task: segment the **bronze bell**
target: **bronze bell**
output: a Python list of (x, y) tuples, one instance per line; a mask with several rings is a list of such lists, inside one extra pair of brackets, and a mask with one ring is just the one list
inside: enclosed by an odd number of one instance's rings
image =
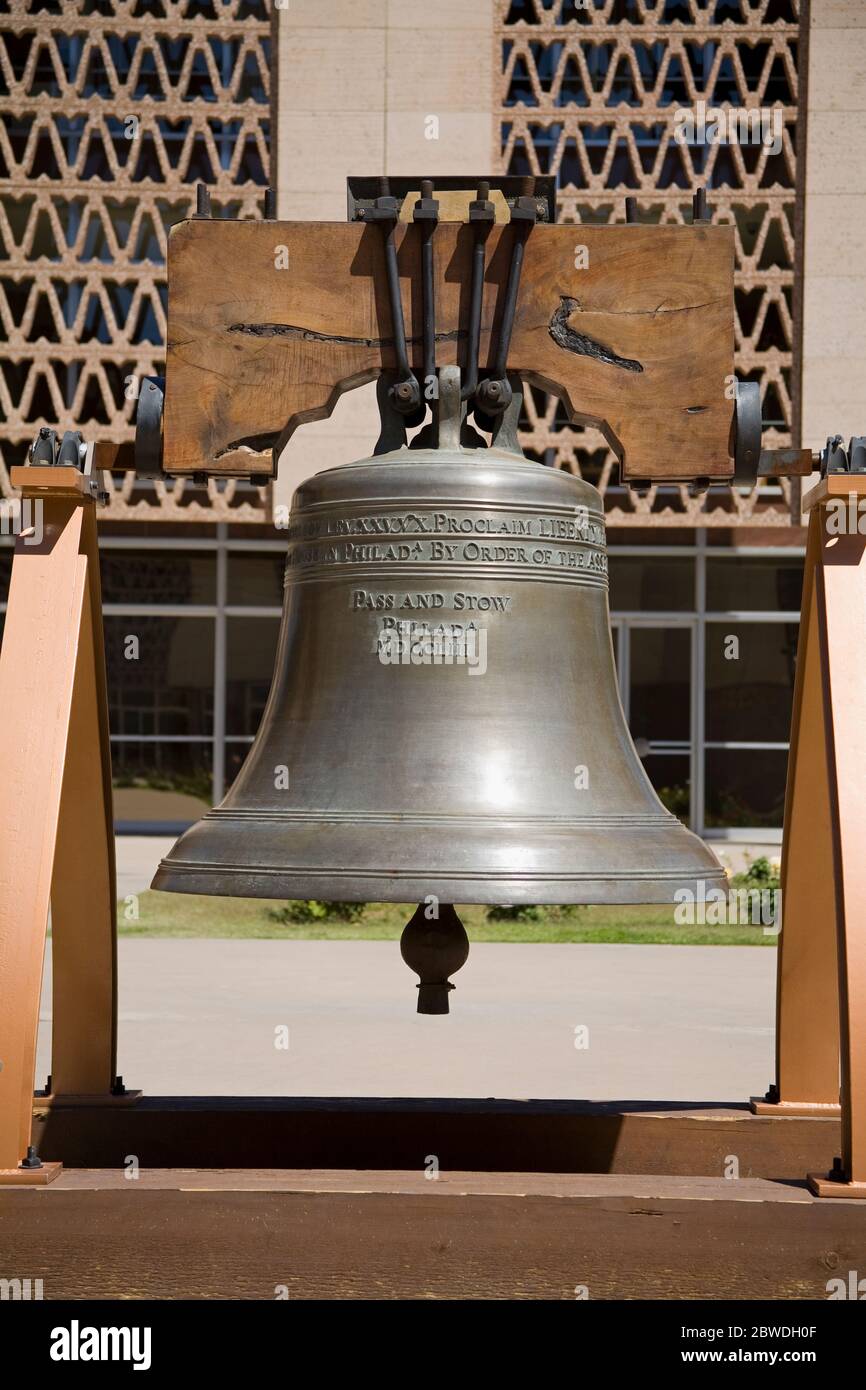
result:
[[(465, 424), (457, 367), (440, 371), (438, 441), (407, 449), (404, 428), (387, 419), (375, 457), (313, 475), (296, 490), (289, 526), (284, 609), (272, 688), (255, 742), (227, 797), (181, 837), (156, 873), (153, 888), (187, 893), (297, 899), (422, 902), (447, 931), (452, 903), (511, 904), (669, 903), (677, 889), (726, 883), (721, 866), (706, 845), (661, 805), (635, 751), (618, 696), (609, 624), (604, 519), (600, 493), (576, 476), (525, 459), (516, 440), (517, 393), (489, 446)], [(403, 956), (422, 977), (418, 1008), (435, 996), (435, 1012), (447, 1012), (447, 995), (429, 988), (430, 939), (418, 955), (408, 931)], [(462, 953), (455, 927), (447, 974)]]

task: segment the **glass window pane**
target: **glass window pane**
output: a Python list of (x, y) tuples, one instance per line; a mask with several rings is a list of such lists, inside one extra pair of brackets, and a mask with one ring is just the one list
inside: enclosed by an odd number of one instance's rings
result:
[(798, 624), (709, 622), (706, 627), (706, 737), (708, 741), (781, 742), (789, 738), (798, 631)]
[(690, 812), (690, 757), (686, 754), (667, 754), (661, 755), (651, 753), (641, 759), (644, 769), (664, 806), (687, 824)]
[(689, 628), (632, 628), (630, 634), (630, 727), (633, 737), (651, 740), (690, 740), (690, 671), (691, 633)]
[(274, 665), (280, 620), (275, 618), (227, 618), (226, 733), (236, 735), (254, 735), (258, 728), (270, 688)]
[(796, 612), (800, 610), (804, 563), (802, 557), (774, 558), (736, 556), (726, 560), (708, 558), (706, 567), (707, 577), (706, 607), (710, 611), (776, 611)]
[(285, 552), (281, 550), (256, 554), (241, 552), (230, 552), (228, 559), (228, 605), (273, 606), (283, 608), (283, 585), (286, 557)]
[(102, 548), (100, 552), (100, 565), (103, 603), (155, 604), (214, 604), (216, 597), (216, 556), (209, 552), (185, 552), (159, 549), (141, 550)]
[(119, 822), (160, 822), (183, 823), (196, 821), (212, 804), (211, 758), (213, 746), (207, 742), (173, 743), (111, 742), (114, 795), (114, 819)]
[(225, 743), (224, 760), (225, 764), (224, 777), (225, 790), (228, 791), (241, 769), (252, 746), (251, 741), (227, 739)]
[(608, 551), (609, 562), (610, 606), (612, 611), (692, 611), (694, 607), (694, 563), (692, 557), (648, 557), (620, 556), (614, 547)]
[(706, 826), (711, 827), (782, 827), (788, 752), (780, 750), (707, 750), (705, 767), (706, 787)]
[(0, 550), (0, 602), (4, 603), (8, 602), (8, 593), (12, 567), (13, 551), (12, 546), (3, 546)]
[(114, 734), (202, 736), (213, 732), (214, 619), (202, 618), (144, 616), (106, 616), (104, 622), (110, 729)]

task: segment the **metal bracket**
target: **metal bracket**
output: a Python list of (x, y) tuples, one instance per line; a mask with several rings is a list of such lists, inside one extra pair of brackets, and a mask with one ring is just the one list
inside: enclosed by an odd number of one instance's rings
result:
[(758, 467), (758, 479), (795, 478), (809, 477), (818, 465), (819, 456), (813, 454), (810, 449), (792, 448), (762, 449)]
[(143, 380), (140, 387), (136, 412), (136, 428), (134, 454), (136, 474), (142, 478), (159, 478), (163, 476), (163, 422), (165, 377), (150, 377)]
[(461, 382), (461, 373), (458, 366), (442, 367), (439, 378), (438, 448), (458, 451), (461, 446), (461, 430), (465, 413), (465, 404), (462, 399)]
[(105, 487), (102, 469), (95, 465), (95, 445), (86, 443), (79, 431), (65, 431), (58, 443), (58, 431), (43, 425), (31, 444), (27, 456), (27, 465), (36, 466), (76, 469), (87, 482), (89, 492), (96, 502), (104, 505), (108, 500), (108, 493)]
[(732, 484), (753, 486), (757, 478), (761, 452), (762, 419), (760, 387), (758, 383), (737, 381), (736, 388), (734, 426), (734, 454), (735, 466)]
[(362, 220), (378, 225), (382, 230), (384, 256), (398, 378), (390, 389), (393, 407), (406, 417), (415, 416), (422, 407), (420, 387), (411, 369), (408, 356), (394, 232), (399, 216), (399, 206), (396, 198), (390, 194), (388, 178), (382, 178), (380, 182), (380, 193), (371, 207), (365, 209)]
[(850, 440), (846, 451), (841, 434), (828, 438), (820, 457), (820, 468), (822, 477), (832, 474), (842, 474), (861, 475), (866, 473), (866, 436), (854, 436)]
[(492, 433), (491, 446), (504, 451), (515, 454), (522, 458), (526, 458), (519, 440), (518, 428), (523, 402), (523, 385), (519, 377), (511, 376), (510, 381), (512, 397), (507, 407), (496, 419)]
[(507, 360), (513, 328), (526, 242), (537, 221), (537, 211), (534, 197), (522, 196), (516, 199), (511, 211), (511, 222), (514, 227), (514, 233), (506, 292), (493, 367), (492, 375), (481, 382), (476, 393), (476, 404), (485, 415), (496, 417), (506, 409), (512, 399), (512, 389), (507, 378)]
[(373, 451), (373, 457), (399, 450), (407, 446), (406, 418), (395, 409), (392, 394), (393, 380), (384, 373), (378, 379), (376, 385), (377, 403), (380, 419), (380, 434)]
[[(483, 181), (488, 187), (487, 199), (492, 191), (501, 194), (510, 210), (518, 198), (530, 195), (535, 203), (538, 222), (553, 225), (556, 220), (556, 179), (551, 176), (535, 176), (530, 179), (522, 175), (491, 175), (443, 175), (436, 178), (436, 189), (442, 195), (449, 193), (469, 193)], [(381, 193), (381, 178), (377, 176), (348, 176), (347, 181), (347, 221), (375, 221), (374, 209)], [(420, 189), (422, 179), (420, 175), (407, 176), (390, 176), (389, 189), (401, 207), (408, 195)]]
[(489, 200), (490, 186), (486, 180), (479, 183), (476, 197), (469, 205), (469, 221), (473, 236), (473, 244), (466, 376), (462, 391), (464, 400), (473, 399), (478, 385), (478, 365), (485, 266), (485, 252), (486, 242), (495, 219), (494, 204)]
[(422, 332), (423, 356), (422, 378), (425, 395), (437, 388), (435, 353), (435, 303), (433, 249), (433, 236), (439, 220), (439, 203), (433, 196), (433, 184), (431, 180), (422, 180), (421, 195), (414, 205), (413, 220), (421, 229)]
[(693, 225), (710, 225), (712, 219), (709, 209), (705, 187), (701, 186), (696, 189), (693, 195), (692, 209), (693, 217), (692, 219)]

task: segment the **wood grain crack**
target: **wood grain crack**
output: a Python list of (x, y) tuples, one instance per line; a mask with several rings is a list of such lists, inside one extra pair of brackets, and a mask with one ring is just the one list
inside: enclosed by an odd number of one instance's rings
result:
[[(290, 324), (266, 323), (237, 323), (229, 325), (227, 332), (262, 338), (283, 338), (371, 348), (394, 347), (394, 339), (389, 337), (383, 338), (371, 338), (327, 333)], [(437, 342), (457, 341), (467, 337), (465, 329), (445, 332), (437, 332), (435, 336)], [(422, 337), (417, 335), (407, 337), (408, 344), (417, 344), (422, 342)]]
[(558, 347), (575, 354), (586, 356), (594, 360), (629, 371), (640, 373), (645, 369), (639, 361), (622, 357), (593, 338), (577, 331), (569, 326), (568, 319), (573, 312), (581, 308), (580, 302), (576, 299), (566, 296), (560, 296), (559, 306), (551, 317), (548, 327), (550, 335)]
[(254, 453), (263, 453), (275, 447), (279, 438), (279, 433), (266, 433), (262, 434), (247, 436), (233, 441), (215, 454), (213, 459), (218, 460), (239, 449), (244, 449)]

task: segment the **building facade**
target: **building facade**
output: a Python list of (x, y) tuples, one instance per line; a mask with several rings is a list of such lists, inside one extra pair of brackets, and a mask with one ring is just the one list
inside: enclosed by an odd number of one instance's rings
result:
[[(627, 194), (648, 222), (688, 221), (693, 187), (706, 185), (713, 217), (736, 226), (737, 370), (761, 385), (767, 442), (821, 445), (827, 432), (857, 433), (866, 427), (863, 236), (866, 173), (861, 146), (866, 10), (855, 0), (514, 0), (291, 0), (287, 6), (247, 0), (67, 0), (62, 4), (10, 0), (1, 16), (0, 176), (2, 180), (3, 452), (0, 479), (42, 422), (129, 437), (136, 377), (158, 371), (165, 328), (165, 228), (191, 211), (194, 182), (210, 184), (215, 215), (259, 216), (265, 183), (275, 184), (280, 217), (342, 219), (348, 174), (554, 174), (563, 222), (622, 222)], [(674, 485), (638, 498), (618, 486), (613, 457), (599, 432), (570, 424), (555, 400), (528, 391), (521, 443), (532, 458), (582, 474), (604, 493), (611, 550), (611, 610), (622, 699), (648, 772), (669, 807), (709, 835), (779, 836), (803, 559), (799, 493), (787, 483), (694, 496)], [(270, 518), (308, 473), (369, 453), (377, 428), (372, 392), (366, 388), (342, 398), (330, 419), (296, 431), (272, 487), (145, 483), (117, 474), (101, 524), (106, 632), (118, 820), (128, 828), (179, 826), (223, 794), (254, 735), (270, 681), (280, 610), (283, 543)], [(703, 110), (766, 112), (765, 142), (677, 139), (680, 112), (698, 113)], [(0, 585), (8, 578), (10, 538), (0, 538)]]

